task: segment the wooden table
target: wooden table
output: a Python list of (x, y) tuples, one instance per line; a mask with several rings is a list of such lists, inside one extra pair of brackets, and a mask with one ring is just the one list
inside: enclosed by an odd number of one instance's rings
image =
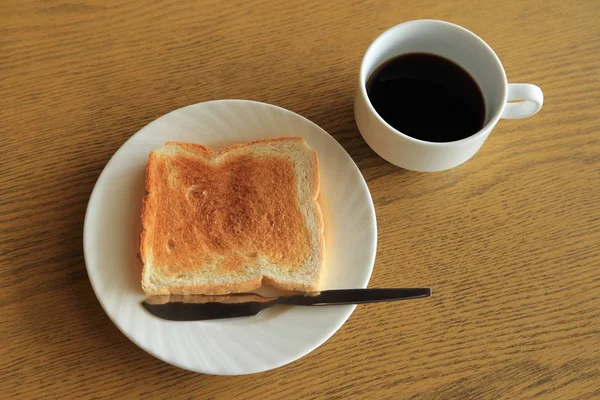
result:
[[(132, 398), (447, 399), (590, 399), (600, 397), (600, 60), (600, 1), (499, 1), (495, 2), (373, 1), (222, 1), (119, 2), (35, 0), (0, 4), (0, 321), (0, 398)], [(351, 155), (366, 178), (376, 206), (379, 231), (377, 259), (370, 287), (432, 286), (434, 298), (404, 304), (361, 306), (331, 339), (308, 356), (282, 368), (253, 376), (223, 377), (191, 373), (157, 360), (126, 339), (105, 315), (93, 293), (85, 271), (82, 248), (83, 218), (91, 189), (110, 156), (136, 131), (164, 113), (189, 104), (220, 98), (244, 98), (272, 103), (302, 114), (327, 130)], [(479, 153), (465, 165), (443, 173), (423, 174), (400, 170), (375, 155), (362, 140), (353, 121), (353, 92), (361, 58), (369, 43), (387, 27), (417, 18), (447, 19), (480, 34), (497, 51), (511, 82), (531, 82), (543, 87), (546, 102), (540, 114), (522, 121), (502, 121)]]

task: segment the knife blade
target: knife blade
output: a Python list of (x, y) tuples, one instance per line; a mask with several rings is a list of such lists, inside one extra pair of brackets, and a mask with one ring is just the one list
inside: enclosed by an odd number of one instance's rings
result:
[(188, 296), (154, 296), (142, 302), (142, 306), (153, 315), (165, 320), (176, 321), (194, 321), (252, 316), (269, 307), (279, 305), (322, 306), (329, 305), (356, 304), (373, 303), (421, 298), (431, 296), (431, 288), (377, 288), (375, 289), (353, 289), (327, 290), (319, 292), (295, 293), (278, 297), (266, 297), (251, 293), (246, 293), (217, 296), (192, 295)]

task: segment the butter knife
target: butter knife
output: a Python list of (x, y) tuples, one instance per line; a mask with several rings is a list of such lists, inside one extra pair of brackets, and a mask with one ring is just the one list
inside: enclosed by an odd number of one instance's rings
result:
[(182, 296), (153, 296), (142, 302), (142, 306), (153, 315), (165, 320), (176, 321), (194, 321), (252, 316), (271, 306), (282, 305), (316, 306), (373, 303), (421, 298), (431, 296), (431, 288), (379, 288), (377, 289), (355, 289), (327, 290), (319, 292), (297, 293), (279, 297), (266, 297), (251, 293), (245, 293), (217, 296), (194, 295)]

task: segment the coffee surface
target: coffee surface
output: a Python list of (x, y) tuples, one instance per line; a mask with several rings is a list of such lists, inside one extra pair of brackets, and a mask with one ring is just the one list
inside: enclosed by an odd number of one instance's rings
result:
[(456, 63), (440, 56), (426, 53), (409, 53), (389, 60), (378, 67), (367, 81), (367, 91), (370, 102), (381, 117), (391, 126), (402, 133), (417, 139), (432, 142), (449, 142), (464, 139), (478, 132), (485, 124), (485, 103), (481, 90), (472, 76)]

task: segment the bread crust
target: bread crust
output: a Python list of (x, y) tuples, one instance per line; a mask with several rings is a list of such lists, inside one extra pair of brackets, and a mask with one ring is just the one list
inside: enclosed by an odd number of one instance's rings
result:
[[(318, 157), (316, 152), (308, 147), (302, 138), (278, 138), (258, 140), (226, 147), (217, 152), (200, 144), (174, 142), (166, 142), (163, 147), (150, 153), (146, 170), (146, 195), (143, 201), (141, 217), (143, 227), (140, 236), (140, 258), (144, 264), (142, 276), (142, 288), (147, 295), (166, 294), (222, 294), (251, 291), (260, 287), (264, 283), (282, 290), (297, 291), (317, 291), (325, 253), (322, 213), (317, 200), (320, 182)], [(243, 241), (243, 229), (236, 235), (219, 231), (231, 228), (232, 224), (237, 227), (235, 220), (218, 228), (213, 220), (208, 228), (215, 231), (215, 235), (206, 234), (195, 242), (196, 236), (189, 234), (188, 225), (184, 229), (186, 241), (207, 248), (206, 253), (212, 255), (217, 254), (222, 241), (236, 251), (232, 256), (227, 248), (223, 249), (226, 261), (216, 263), (222, 274), (230, 273), (234, 276), (243, 274), (257, 254), (264, 258), (274, 259), (280, 257), (288, 263), (282, 263), (281, 271), (276, 268), (265, 273), (250, 275), (245, 279), (238, 278), (230, 283), (213, 281), (200, 283), (193, 279), (175, 279), (183, 273), (202, 275), (202, 266), (188, 266), (195, 263), (185, 259), (189, 252), (179, 258), (170, 256), (153, 239), (153, 235), (159, 235), (163, 244), (166, 229), (158, 215), (163, 212), (159, 203), (161, 199), (160, 188), (165, 186), (165, 171), (164, 160), (189, 162), (186, 157), (197, 157), (199, 168), (213, 168), (218, 171), (221, 164), (241, 154), (235, 168), (227, 172), (232, 176), (234, 172), (244, 173), (242, 165), (256, 163), (255, 167), (264, 173), (265, 167), (260, 162), (271, 163), (282, 171), (286, 165), (274, 151), (280, 145), (282, 149), (300, 145), (311, 159), (307, 162), (308, 168), (303, 169), (310, 201), (302, 203), (302, 226), (298, 225), (299, 217), (276, 201), (285, 196), (285, 192), (279, 191), (278, 199), (263, 200), (260, 195), (255, 203), (246, 204), (244, 194), (238, 195), (243, 206), (237, 207), (235, 217), (248, 219), (248, 224), (256, 231), (250, 241)], [(279, 230), (285, 232), (285, 228), (294, 228), (294, 235), (279, 234), (280, 241), (271, 240), (269, 248), (261, 247), (248, 252), (249, 244), (264, 236), (264, 221), (256, 222), (260, 217), (259, 211), (250, 213), (246, 208), (252, 208), (257, 204), (261, 206), (271, 206), (273, 201), (275, 213), (283, 213), (287, 218), (280, 218), (286, 225)], [(170, 168), (181, 173), (181, 181), (194, 183), (198, 176), (186, 165), (178, 170), (172, 166)], [(294, 270), (288, 265), (300, 265), (299, 257), (310, 257), (312, 263), (297, 267), (299, 278), (295, 277)], [(154, 265), (157, 257), (164, 260), (177, 260), (181, 266)], [(188, 212), (187, 208), (181, 206), (182, 200), (164, 196), (181, 211)], [(290, 177), (280, 171), (278, 176), (288, 186), (281, 186), (287, 191), (291, 190), (290, 181), (282, 178)], [(266, 146), (270, 152), (256, 155), (250, 152)], [(229, 200), (232, 195), (222, 199), (230, 208), (239, 204)], [(157, 276), (170, 282), (158, 284), (152, 280)], [(261, 187), (248, 184), (249, 190), (265, 191)], [(267, 182), (276, 190), (278, 182), (272, 180)], [(210, 209), (199, 207), (194, 203), (197, 209), (205, 212)], [(297, 233), (307, 228), (310, 234)], [(294, 156), (306, 157), (297, 151)], [(297, 175), (299, 166), (293, 164)], [(269, 254), (270, 248), (276, 249)], [(198, 256), (194, 252), (190, 257)], [(204, 214), (187, 214), (196, 216)], [(181, 186), (179, 179), (176, 184)], [(300, 198), (302, 193), (295, 195)]]

